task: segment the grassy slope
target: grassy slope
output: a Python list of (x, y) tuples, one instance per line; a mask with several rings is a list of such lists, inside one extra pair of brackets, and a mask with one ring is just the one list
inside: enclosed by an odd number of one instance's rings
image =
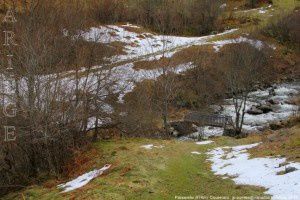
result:
[[(106, 141), (96, 143), (91, 150), (80, 156), (84, 161), (77, 167), (77, 172), (73, 173), (72, 177), (76, 177), (90, 170), (97, 168), (101, 168), (104, 164), (109, 163), (113, 164), (113, 168), (105, 175), (97, 178), (82, 188), (66, 194), (61, 194), (56, 185), (67, 180), (59, 182), (51, 180), (39, 186), (33, 186), (20, 192), (8, 195), (3, 199), (40, 199), (44, 200), (61, 199), (168, 199), (174, 199), (175, 196), (195, 196), (199, 195), (210, 196), (256, 196), (263, 195), (264, 189), (256, 187), (236, 185), (232, 180), (213, 175), (210, 169), (210, 162), (206, 162), (207, 156), (205, 153), (210, 149), (221, 146), (232, 146), (244, 144), (248, 144), (262, 141), (264, 143), (257, 148), (250, 150), (252, 157), (259, 157), (283, 155), (287, 157), (289, 161), (299, 161), (300, 128), (298, 123), (296, 126), (278, 131), (272, 134), (252, 135), (247, 138), (238, 140), (233, 138), (225, 137), (214, 138), (215, 143), (208, 145), (197, 145), (192, 142), (181, 142), (173, 140), (130, 139)], [(146, 144), (162, 145), (166, 146), (161, 149), (146, 150), (139, 147)], [(201, 155), (192, 155), (191, 151), (198, 151), (202, 153)], [(89, 157), (91, 160), (84, 160)]]
[[(236, 196), (252, 196), (262, 195), (264, 190), (260, 188), (247, 186), (236, 186), (233, 181), (214, 176), (210, 169), (210, 163), (206, 161), (206, 154), (198, 155), (192, 155), (190, 151), (198, 151), (204, 153), (209, 149), (219, 146), (228, 145), (235, 145), (243, 143), (250, 143), (258, 141), (259, 137), (252, 137), (245, 139), (239, 140), (223, 137), (215, 140), (215, 144), (210, 145), (200, 146), (190, 142), (166, 141), (157, 140), (141, 139), (101, 142), (95, 144), (94, 147), (101, 156), (95, 156), (93, 168), (101, 168), (105, 162), (112, 163), (113, 167), (108, 174), (94, 180), (84, 187), (67, 194), (60, 194), (55, 187), (56, 183), (47, 183), (42, 186), (33, 186), (25, 191), (9, 195), (5, 199), (86, 199), (174, 199), (175, 195), (186, 196), (193, 195)], [(161, 145), (165, 145), (165, 148), (159, 149), (147, 150), (140, 148), (141, 145), (150, 143)]]
[(278, 155), (286, 157), (288, 161), (295, 161), (300, 162), (300, 125), (298, 120), (298, 125), (295, 126), (291, 128), (285, 129), (280, 130), (273, 133), (266, 134), (262, 135), (262, 138), (263, 144), (255, 148), (250, 150), (251, 155), (255, 157), (277, 156)]

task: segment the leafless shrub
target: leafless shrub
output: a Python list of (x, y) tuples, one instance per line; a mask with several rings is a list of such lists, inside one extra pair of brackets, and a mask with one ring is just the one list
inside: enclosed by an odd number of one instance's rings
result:
[(225, 86), (223, 78), (219, 68), (216, 62), (218, 55), (213, 52), (213, 54), (209, 53), (205, 51), (199, 51), (195, 53), (194, 62), (195, 67), (186, 73), (186, 75), (180, 78), (181, 84), (178, 96), (176, 101), (181, 102), (182, 106), (192, 109), (206, 109), (210, 105), (216, 103), (225, 97)]
[(300, 38), (300, 28), (299, 30), (300, 24), (300, 14), (299, 10), (295, 10), (294, 12), (286, 16), (282, 17), (274, 22), (271, 23), (261, 31), (266, 35), (274, 38), (280, 42), (282, 44), (286, 44), (291, 47), (299, 50)]
[(268, 56), (265, 52), (254, 47), (249, 44), (245, 43), (235, 44), (228, 47), (220, 60), (219, 66), (221, 67), (223, 73), (226, 86), (233, 103), (235, 111), (235, 120), (234, 125), (235, 131), (237, 135), (241, 134), (244, 121), (244, 117), (246, 112), (246, 104), (249, 98), (249, 94), (257, 85), (262, 84), (269, 81), (271, 77), (272, 71), (268, 62)]
[[(218, 18), (223, 10), (219, 8), (223, 1), (215, 0), (181, 0), (177, 1), (167, 0), (161, 0), (157, 1), (149, 0), (144, 0), (136, 1), (134, 0), (118, 1), (101, 0), (101, 1), (96, 2), (92, 9), (93, 16), (102, 23), (129, 22), (141, 25), (159, 32), (163, 31), (160, 27), (164, 27), (163, 33), (170, 34), (200, 35), (219, 30)], [(164, 20), (158, 23), (157, 18), (163, 18)]]
[(259, 6), (259, 5), (266, 4), (271, 4), (274, 2), (271, 0), (247, 0), (246, 5), (246, 7), (253, 8), (255, 8)]
[[(73, 4), (66, 9), (64, 4), (60, 7), (59, 1), (55, 2), (34, 1), (26, 6), (22, 12), (18, 13), (17, 21), (14, 25), (17, 47), (3, 49), (4, 54), (13, 53), (13, 70), (9, 72), (13, 78), (10, 77), (6, 70), (6, 63), (2, 62), (0, 68), (0, 97), (1, 103), (0, 108), (2, 112), (6, 102), (10, 102), (17, 106), (17, 116), (13, 118), (8, 118), (0, 114), (2, 136), (3, 125), (7, 124), (16, 126), (17, 138), (16, 142), (4, 142), (1, 137), (0, 152), (0, 194), (19, 188), (33, 181), (40, 176), (58, 175), (63, 173), (63, 169), (67, 162), (72, 158), (74, 149), (81, 148), (87, 144), (86, 132), (89, 124), (94, 123), (89, 120), (92, 116), (98, 118), (107, 114), (103, 106), (111, 101), (112, 96), (118, 95), (118, 91), (113, 94), (113, 90), (116, 80), (110, 79), (111, 71), (109, 67), (102, 66), (97, 72), (91, 73), (91, 67), (96, 64), (102, 64), (102, 60), (93, 53), (99, 46), (95, 43), (86, 45), (81, 39), (72, 37), (85, 27), (85, 20), (81, 12), (81, 8)], [(1, 29), (5, 29), (7, 25), (2, 23)], [(74, 70), (66, 75), (64, 73), (70, 69)], [(85, 71), (81, 72), (82, 67), (85, 67)], [(9, 92), (6, 91), (9, 85)]]

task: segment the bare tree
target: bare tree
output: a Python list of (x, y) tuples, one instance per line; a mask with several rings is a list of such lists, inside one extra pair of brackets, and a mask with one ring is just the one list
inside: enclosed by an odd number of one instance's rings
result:
[(251, 45), (247, 43), (243, 43), (230, 46), (226, 50), (222, 58), (221, 58), (219, 66), (222, 66), (223, 70), (224, 76), (230, 97), (232, 98), (232, 102), (234, 106), (235, 116), (235, 121), (234, 125), (235, 131), (237, 135), (241, 134), (243, 126), (246, 109), (246, 105), (249, 97), (249, 93), (258, 85), (268, 80), (270, 73), (267, 57), (264, 52)]
[[(105, 98), (112, 94), (115, 81), (110, 79), (111, 74), (109, 69), (101, 67), (95, 75), (92, 68), (97, 64), (101, 65), (102, 61), (96, 53), (104, 46), (100, 44), (89, 44), (80, 37), (76, 37), (84, 28), (85, 18), (80, 6), (76, 3), (69, 5), (64, 4), (59, 1), (52, 2), (32, 1), (18, 15), (15, 31), (17, 45), (14, 50), (8, 49), (4, 54), (13, 53), (13, 78), (8, 80), (2, 69), (6, 69), (7, 63), (0, 62), (1, 75), (0, 84), (10, 91), (15, 91), (13, 96), (1, 89), (1, 103), (9, 99), (18, 106), (18, 115), (13, 119), (4, 119), (11, 124), (15, 124), (17, 129), (17, 139), (13, 144), (1, 142), (0, 149), (0, 193), (6, 192), (11, 189), (18, 188), (18, 185), (27, 184), (42, 173), (57, 174), (63, 172), (63, 167), (73, 155), (73, 149), (83, 146), (87, 141), (86, 135), (88, 120), (91, 116), (101, 116), (104, 112), (100, 107), (112, 100)], [(4, 109), (2, 103), (0, 109)], [(66, 73), (69, 69), (73, 71)], [(0, 114), (2, 124), (2, 114)]]

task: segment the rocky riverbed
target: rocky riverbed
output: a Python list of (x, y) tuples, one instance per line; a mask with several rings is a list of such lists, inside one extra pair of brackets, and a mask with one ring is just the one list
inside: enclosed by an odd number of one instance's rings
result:
[[(300, 91), (300, 81), (289, 83), (277, 84), (265, 89), (255, 91), (250, 93), (249, 96), (246, 107), (246, 111), (243, 128), (245, 132), (259, 132), (269, 127), (273, 128), (280, 127), (280, 122), (287, 119), (292, 116), (299, 114), (299, 104)], [(197, 131), (189, 135), (180, 137), (181, 140), (193, 139), (197, 139), (204, 136), (204, 137), (219, 136), (223, 134), (223, 128), (213, 127), (207, 126), (201, 127), (193, 126)], [(232, 116), (233, 120), (235, 120), (235, 113), (233, 104), (232, 99), (225, 99), (223, 105), (219, 106), (213, 106), (217, 114), (221, 115), (225, 115)]]
[[(273, 123), (288, 119), (290, 116), (295, 115), (299, 113), (299, 105), (297, 105), (296, 99), (299, 98), (300, 92), (300, 82), (292, 82), (294, 83), (289, 83), (274, 85), (272, 87), (262, 90), (260, 90), (250, 93), (246, 108), (247, 113), (245, 114), (244, 125), (244, 130), (249, 132), (254, 131), (260, 131), (267, 127), (272, 123)], [(232, 116), (234, 121), (235, 117), (234, 107), (231, 99), (225, 100), (225, 105), (222, 106), (223, 110), (219, 112), (220, 114)]]

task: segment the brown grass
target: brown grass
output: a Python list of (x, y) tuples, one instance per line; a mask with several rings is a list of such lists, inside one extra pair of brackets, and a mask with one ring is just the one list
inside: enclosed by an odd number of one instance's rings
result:
[(140, 26), (140, 28), (131, 27), (127, 26), (124, 26), (124, 24), (122, 25), (121, 23), (121, 27), (125, 29), (124, 30), (131, 32), (133, 32), (137, 34), (149, 33), (154, 34), (151, 30), (144, 28)]
[(252, 156), (255, 157), (276, 156), (280, 155), (286, 157), (288, 161), (295, 161), (299, 162), (300, 160), (300, 126), (298, 122), (298, 125), (291, 128), (288, 128), (284, 129), (274, 132), (269, 131), (264, 133), (260, 136), (263, 142), (262, 144), (257, 147), (250, 150), (249, 150)]
[(89, 149), (85, 152), (80, 152), (79, 150), (76, 154), (74, 158), (65, 168), (66, 175), (69, 177), (72, 177), (77, 176), (84, 173), (95, 165), (95, 158), (99, 158), (101, 157), (101, 153), (100, 155), (95, 148), (87, 148)]
[(137, 70), (142, 69), (146, 69), (148, 70), (161, 68), (165, 66), (176, 66), (182, 64), (183, 64), (197, 60), (203, 54), (201, 53), (209, 54), (212, 58), (217, 55), (216, 54), (213, 49), (211, 45), (202, 45), (198, 46), (192, 46), (188, 48), (183, 49), (177, 52), (170, 58), (162, 58), (158, 60), (150, 61), (138, 61), (134, 63), (134, 69)]

